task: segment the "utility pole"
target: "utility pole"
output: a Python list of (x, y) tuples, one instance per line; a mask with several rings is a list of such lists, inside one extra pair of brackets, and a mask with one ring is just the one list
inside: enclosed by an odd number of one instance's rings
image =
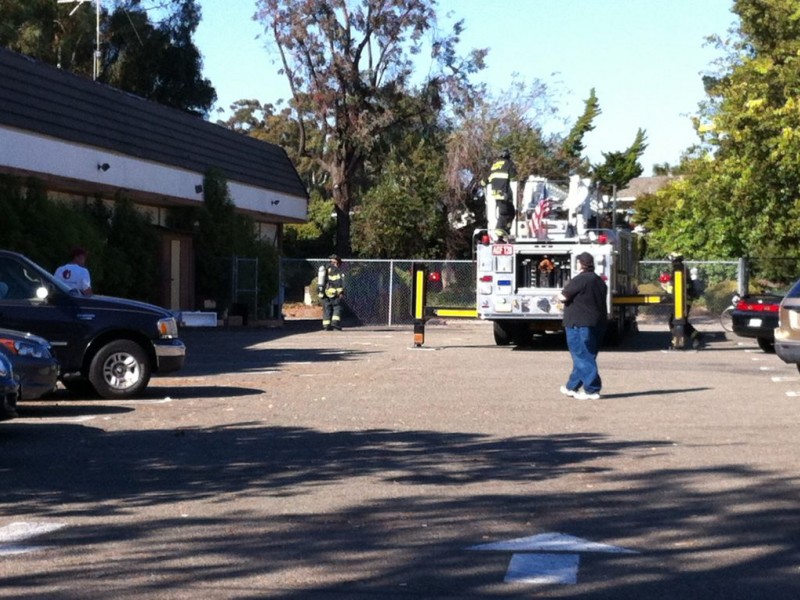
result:
[[(100, 55), (100, 0), (94, 0), (96, 11), (96, 36), (95, 49), (93, 59), (93, 80), (96, 81), (99, 75)], [(71, 17), (75, 12), (83, 3), (93, 1), (91, 0), (57, 0), (57, 4), (72, 3), (77, 2), (77, 4), (69, 14)]]

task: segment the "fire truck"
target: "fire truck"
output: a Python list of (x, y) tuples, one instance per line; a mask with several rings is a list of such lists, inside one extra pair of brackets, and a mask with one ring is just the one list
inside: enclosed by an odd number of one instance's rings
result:
[(637, 305), (649, 303), (648, 297), (638, 295), (638, 264), (634, 235), (628, 229), (615, 227), (613, 216), (615, 209), (597, 191), (590, 180), (575, 175), (566, 183), (531, 176), (524, 184), (521, 207), (507, 237), (498, 238), (493, 229), (496, 223), (494, 200), (486, 193), (488, 229), (475, 231), (473, 238), (476, 262), (476, 306), (478, 317), (493, 322), (495, 342), (499, 345), (529, 345), (537, 334), (555, 333), (562, 330), (563, 307), (556, 297), (573, 275), (578, 273), (575, 257), (584, 251), (594, 256), (595, 272), (607, 282), (608, 340), (613, 341), (636, 326)]

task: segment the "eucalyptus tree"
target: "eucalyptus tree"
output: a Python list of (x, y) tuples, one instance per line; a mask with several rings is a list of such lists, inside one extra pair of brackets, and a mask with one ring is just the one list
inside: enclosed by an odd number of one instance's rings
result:
[[(313, 156), (327, 173), (337, 221), (336, 246), (341, 255), (351, 254), (351, 213), (360, 194), (366, 161), (373, 156), (382, 136), (397, 124), (415, 118), (408, 110), (415, 104), (403, 102), (415, 84), (430, 91), (431, 106), (456, 112), (470, 103), (469, 76), (483, 66), (484, 51), (475, 51), (464, 59), (455, 50), (462, 28), (459, 22), (447, 36), (435, 38), (437, 20), (435, 0), (258, 0), (256, 16), (273, 40), (281, 59), (282, 71), (288, 79), (299, 130), (297, 154)], [(414, 82), (415, 60), (429, 44), (436, 66), (424, 82)], [(320, 133), (321, 151), (315, 152), (309, 148), (308, 126), (314, 126)]]
[[(206, 115), (216, 99), (216, 93), (210, 81), (202, 76), (202, 57), (192, 39), (201, 18), (201, 11), (197, 0), (170, 0), (159, 3), (161, 19), (154, 23), (150, 18), (151, 11), (138, 0), (117, 0), (100, 4), (100, 47), (98, 81), (157, 102), (196, 114)], [(58, 3), (54, 0), (1, 0), (0, 5), (0, 45), (71, 72), (87, 77), (94, 76), (94, 60), (97, 31), (95, 8), (91, 3)]]

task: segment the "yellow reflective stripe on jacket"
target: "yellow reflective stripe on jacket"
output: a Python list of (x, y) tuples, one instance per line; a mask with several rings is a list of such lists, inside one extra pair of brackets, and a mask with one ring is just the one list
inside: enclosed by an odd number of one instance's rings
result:
[(326, 271), (327, 274), (324, 293), (327, 298), (335, 298), (343, 293), (343, 285), (344, 275), (335, 267), (328, 267)]

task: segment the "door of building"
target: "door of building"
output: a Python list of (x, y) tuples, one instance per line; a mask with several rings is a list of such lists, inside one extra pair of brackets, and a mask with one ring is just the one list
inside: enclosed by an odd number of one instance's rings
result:
[(191, 236), (172, 232), (168, 232), (163, 235), (162, 242), (162, 278), (160, 294), (162, 306), (174, 311), (183, 310), (194, 310), (194, 293), (193, 245)]

